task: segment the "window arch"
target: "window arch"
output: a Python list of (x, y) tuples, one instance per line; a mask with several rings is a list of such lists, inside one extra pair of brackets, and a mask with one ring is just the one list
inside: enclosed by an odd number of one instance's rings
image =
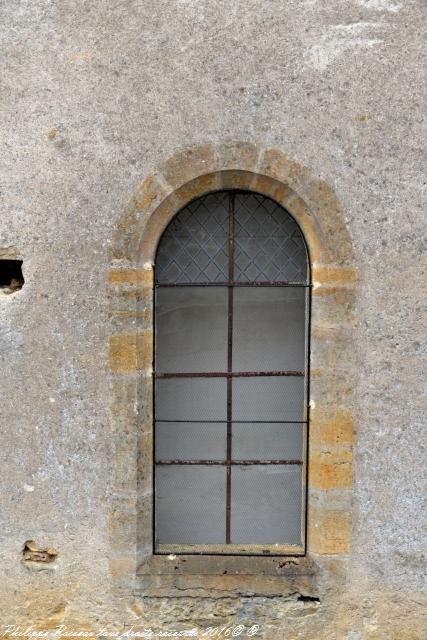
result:
[(229, 190), (213, 192), (189, 203), (173, 218), (160, 239), (155, 264), (154, 450), (155, 484), (155, 553), (285, 554), (305, 550), (305, 506), (308, 388), (308, 336), (310, 276), (307, 248), (299, 226), (286, 210), (268, 197), (246, 191)]

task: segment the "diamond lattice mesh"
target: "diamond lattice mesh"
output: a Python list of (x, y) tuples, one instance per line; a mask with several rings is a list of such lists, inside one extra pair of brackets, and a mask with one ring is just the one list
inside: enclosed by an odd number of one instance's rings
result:
[(235, 271), (234, 276), (236, 281), (286, 281), (306, 283), (307, 279), (307, 256), (304, 241), (300, 230), (294, 219), (280, 206), (271, 200), (260, 195), (248, 193), (238, 193), (235, 197)]
[[(307, 283), (307, 255), (304, 241), (297, 223), (282, 207), (268, 198), (258, 194), (240, 192), (235, 194), (235, 249), (234, 280), (239, 281), (287, 281), (301, 283)], [(156, 263), (156, 279), (159, 284), (220, 282), (228, 280), (228, 221), (230, 196), (228, 192), (217, 192), (203, 197), (189, 204), (172, 220), (163, 235), (159, 245)]]
[(228, 209), (229, 197), (226, 192), (218, 192), (199, 199), (189, 204), (174, 218), (165, 231), (159, 245), (156, 262), (156, 279), (159, 284), (196, 282), (202, 283), (226, 281), (228, 277)]

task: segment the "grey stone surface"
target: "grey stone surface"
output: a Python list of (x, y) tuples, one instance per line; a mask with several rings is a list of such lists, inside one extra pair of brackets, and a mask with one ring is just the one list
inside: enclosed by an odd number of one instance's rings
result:
[[(425, 202), (425, 44), (426, 6), (424, 0), (151, 0), (61, 0), (8, 1), (1, 5), (2, 126), (0, 247), (15, 247), (24, 262), (25, 287), (19, 292), (0, 296), (2, 526), (0, 530), (0, 619), (10, 622), (43, 618), (62, 608), (75, 620), (108, 619), (115, 606), (115, 622), (165, 620), (168, 624), (257, 619), (272, 626), (265, 636), (351, 638), (421, 638), (421, 595), (425, 573), (423, 527), (425, 485), (423, 413), (423, 313)], [(212, 607), (197, 598), (176, 602), (154, 599), (130, 609), (130, 600), (114, 604), (109, 575), (108, 519), (112, 471), (107, 352), (108, 315), (107, 280), (110, 247), (114, 226), (140, 180), (180, 148), (228, 139), (247, 140), (282, 149), (333, 188), (342, 204), (359, 267), (356, 414), (353, 534), (346, 589), (341, 600), (327, 598), (320, 606), (277, 598), (229, 599)], [(60, 550), (55, 568), (35, 574), (20, 562), (22, 546), (28, 538)]]

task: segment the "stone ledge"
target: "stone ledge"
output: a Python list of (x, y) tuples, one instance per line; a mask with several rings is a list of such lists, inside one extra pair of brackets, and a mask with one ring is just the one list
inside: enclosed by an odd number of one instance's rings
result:
[(178, 555), (173, 558), (167, 555), (150, 555), (138, 568), (138, 575), (149, 575), (153, 573), (159, 575), (225, 575), (229, 574), (238, 575), (284, 575), (288, 576), (313, 575), (317, 573), (317, 568), (313, 560), (306, 556), (298, 557), (285, 556), (281, 557), (255, 556), (248, 557), (235, 555), (231, 556), (206, 555), (202, 556), (192, 555)]

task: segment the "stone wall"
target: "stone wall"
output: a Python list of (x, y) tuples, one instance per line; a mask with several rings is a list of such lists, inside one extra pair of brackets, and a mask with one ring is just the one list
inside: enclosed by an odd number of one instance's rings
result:
[[(2, 375), (2, 449), (0, 622), (51, 629), (59, 624), (96, 633), (104, 626), (121, 630), (139, 626), (175, 630), (240, 624), (261, 626), (257, 637), (323, 640), (422, 640), (427, 624), (422, 614), (423, 580), (422, 348), (423, 220), (423, 107), (425, 96), (422, 26), (425, 9), (424, 0), (245, 0), (174, 0), (105, 2), (36, 0), (2, 7), (3, 110), (2, 197), (0, 259), (21, 259), (25, 285), (0, 288), (0, 355)], [(307, 558), (244, 562), (193, 558), (159, 561), (150, 555), (150, 450), (151, 276), (155, 244), (166, 223), (188, 200), (214, 188), (245, 187), (271, 196), (288, 208), (300, 223), (309, 244), (313, 277), (312, 382)]]

